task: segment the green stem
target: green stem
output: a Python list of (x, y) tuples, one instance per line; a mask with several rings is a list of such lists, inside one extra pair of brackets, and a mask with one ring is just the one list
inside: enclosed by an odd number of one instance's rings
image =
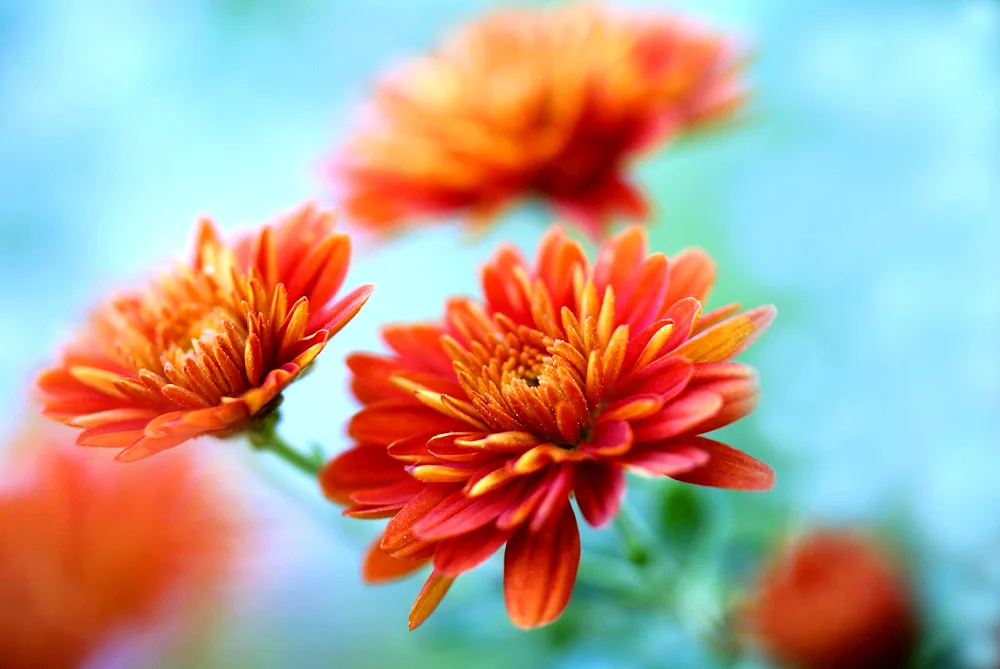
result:
[(614, 523), (622, 542), (625, 555), (630, 562), (637, 566), (645, 566), (650, 562), (653, 552), (637, 522), (632, 516), (628, 508), (623, 506), (616, 515)]
[(277, 434), (274, 421), (264, 425), (260, 430), (249, 432), (249, 439), (252, 446), (258, 450), (267, 451), (272, 453), (311, 477), (317, 477), (322, 467), (322, 463), (319, 459), (307, 456), (292, 446)]

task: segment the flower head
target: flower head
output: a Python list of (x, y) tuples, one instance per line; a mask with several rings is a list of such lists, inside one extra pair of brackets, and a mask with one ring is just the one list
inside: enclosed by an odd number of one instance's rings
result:
[(375, 231), (393, 230), (413, 218), (467, 213), (475, 220), (487, 220), (500, 208), (523, 196), (538, 196), (597, 238), (615, 214), (645, 219), (649, 208), (643, 195), (627, 178), (626, 169), (636, 155), (703, 123), (728, 116), (742, 99), (737, 60), (729, 40), (672, 17), (621, 13), (596, 4), (576, 4), (554, 9), (505, 9), (465, 27), (430, 57), (418, 59), (382, 82), (373, 101), (368, 122), (346, 146), (334, 169), (344, 184), (348, 214)]
[(755, 595), (745, 614), (748, 629), (775, 659), (805, 669), (878, 669), (902, 667), (915, 645), (917, 634), (916, 614), (911, 591), (899, 566), (882, 551), (865, 539), (849, 533), (822, 532), (806, 537), (784, 554), (763, 574)]
[(42, 373), (37, 383), (45, 395), (45, 414), (82, 430), (78, 444), (124, 448), (117, 458), (125, 462), (140, 459), (204, 434), (225, 435), (246, 427), (251, 419), (263, 417), (275, 407), (281, 393), (321, 351), (328, 340), (356, 314), (373, 290), (366, 285), (333, 302), (350, 263), (349, 237), (333, 232), (333, 216), (307, 206), (231, 246), (223, 243), (210, 222), (202, 221), (193, 263), (181, 265), (140, 290), (112, 299), (95, 313), (88, 329), (69, 345), (59, 365)]
[(482, 272), (483, 301), (456, 298), (449, 303), (443, 323), (388, 326), (382, 333), (392, 353), (350, 355), (354, 394), (366, 405), (350, 422), (349, 433), (357, 445), (326, 465), (320, 479), (329, 498), (350, 505), (345, 514), (361, 518), (393, 518), (365, 561), (365, 577), (375, 581), (402, 575), (432, 560), (434, 569), (411, 614), (411, 627), (424, 621), (457, 575), (478, 565), (505, 544), (505, 597), (511, 620), (523, 628), (554, 621), (570, 599), (580, 554), (579, 532), (570, 499), (573, 495), (585, 521), (601, 527), (617, 513), (625, 486), (625, 470), (704, 485), (753, 490), (770, 488), (774, 479), (770, 468), (738, 450), (699, 435), (732, 422), (749, 413), (755, 405), (756, 383), (753, 369), (730, 360), (748, 346), (772, 320), (775, 309), (766, 306), (737, 315), (737, 304), (702, 315), (702, 304), (714, 280), (714, 264), (702, 251), (688, 250), (669, 261), (662, 253), (647, 255), (645, 233), (634, 226), (604, 245), (593, 267), (580, 247), (556, 226), (545, 235), (533, 268), (512, 248), (503, 248)]
[(50, 436), (37, 434), (32, 437), (31, 459), (12, 469), (8, 464), (0, 491), (0, 596), (0, 666), (10, 669), (41, 669), (80, 666), (86, 658), (124, 629), (136, 629), (150, 623), (181, 622), (194, 605), (207, 602), (205, 595), (230, 573), (240, 526), (234, 501), (183, 451), (170, 454), (154, 466), (118, 467), (104, 459), (88, 457)]

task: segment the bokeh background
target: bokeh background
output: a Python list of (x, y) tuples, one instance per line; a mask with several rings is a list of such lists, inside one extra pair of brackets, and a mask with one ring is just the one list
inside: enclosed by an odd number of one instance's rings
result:
[[(1000, 4), (990, 0), (864, 0), (833, 2), (692, 0), (625, 4), (673, 7), (740, 36), (750, 50), (751, 104), (736, 124), (671, 146), (640, 166), (640, 179), (657, 204), (651, 245), (670, 254), (693, 243), (707, 248), (721, 264), (715, 304), (776, 302), (781, 313), (774, 327), (745, 358), (760, 368), (764, 400), (753, 417), (728, 435), (736, 444), (777, 465), (778, 487), (748, 502), (724, 492), (699, 492), (718, 529), (704, 550), (706, 565), (728, 564), (755, 549), (753, 528), (788, 507), (788, 532), (810, 523), (863, 523), (903, 545), (938, 632), (959, 639), (962, 667), (995, 663), (1000, 594), (1000, 489), (996, 467), (1000, 431)], [(245, 0), (0, 0), (0, 430), (11, 435), (33, 412), (28, 383), (97, 298), (188, 252), (196, 217), (209, 213), (227, 231), (268, 220), (306, 199), (324, 200), (323, 170), (377, 72), (431, 46), (454, 26), (499, 3), (478, 0), (285, 1)], [(256, 522), (231, 596), (215, 601), (198, 634), (163, 655), (125, 635), (92, 662), (95, 667), (461, 666), (708, 667), (688, 631), (611, 606), (580, 586), (564, 624), (529, 634), (514, 631), (504, 617), (497, 560), (460, 580), (436, 615), (418, 633), (406, 633), (405, 620), (420, 579), (370, 590), (358, 578), (358, 558), (374, 527), (344, 518), (293, 471), (234, 442), (207, 442), (190, 448), (229, 452), (219, 474), (242, 488)], [(284, 430), (294, 441), (318, 441), (331, 453), (346, 446), (342, 426), (354, 407), (346, 392), (345, 352), (374, 347), (380, 322), (435, 317), (448, 293), (474, 291), (477, 268), (503, 238), (532, 250), (543, 228), (537, 212), (524, 211), (480, 238), (442, 227), (408, 235), (384, 248), (358, 248), (349, 281), (378, 283), (374, 299), (326, 351), (315, 373), (286, 393)], [(633, 494), (655, 530), (655, 493), (640, 485)], [(707, 615), (697, 590), (685, 600), (693, 618)], [(615, 545), (608, 533), (585, 535), (585, 546)], [(749, 527), (744, 545), (733, 527)]]

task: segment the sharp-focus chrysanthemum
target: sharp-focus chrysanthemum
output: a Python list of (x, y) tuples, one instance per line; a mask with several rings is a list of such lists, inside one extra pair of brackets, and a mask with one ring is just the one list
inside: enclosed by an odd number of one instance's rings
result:
[(432, 55), (409, 64), (380, 83), (364, 126), (345, 147), (333, 170), (345, 190), (347, 212), (360, 223), (379, 231), (392, 230), (416, 218), (464, 214), (477, 221), (487, 220), (501, 207), (522, 196), (535, 196), (549, 203), (558, 214), (582, 226), (591, 235), (599, 237), (614, 214), (644, 219), (649, 208), (644, 196), (629, 180), (625, 170), (636, 155), (703, 123), (728, 117), (743, 99), (735, 51), (729, 40), (673, 17), (615, 11), (596, 4), (576, 4), (556, 9), (502, 10), (464, 28)]
[(355, 395), (366, 405), (350, 422), (349, 433), (357, 444), (327, 465), (320, 479), (330, 499), (351, 505), (345, 514), (360, 518), (393, 518), (365, 561), (364, 575), (370, 582), (394, 578), (432, 561), (433, 571), (410, 614), (411, 629), (428, 617), (457, 575), (478, 565), (505, 544), (505, 594), (509, 616), (521, 628), (545, 624), (557, 618), (570, 598), (581, 552), (572, 496), (586, 522), (601, 527), (618, 512), (628, 471), (718, 487), (759, 490), (773, 485), (772, 469), (738, 450), (699, 435), (735, 421), (753, 410), (756, 397), (755, 371), (731, 360), (756, 338), (775, 316), (774, 307), (762, 307), (737, 315), (737, 304), (702, 315), (702, 305), (714, 280), (715, 265), (701, 250), (687, 250), (669, 261), (662, 253), (647, 255), (645, 233), (638, 227), (629, 228), (604, 246), (592, 268), (580, 246), (556, 226), (544, 238), (533, 268), (513, 248), (503, 248), (482, 272), (485, 300), (453, 299), (442, 324), (396, 325), (382, 331), (391, 355), (355, 354), (348, 357)]
[(774, 660), (804, 669), (892, 669), (904, 667), (916, 644), (918, 624), (913, 594), (901, 567), (879, 547), (861, 536), (842, 532), (824, 531), (809, 535), (779, 555), (761, 577), (757, 590), (744, 615), (747, 628)]
[(123, 631), (148, 628), (151, 624), (182, 625), (195, 606), (203, 604), (231, 572), (242, 524), (232, 498), (184, 451), (172, 453), (154, 465), (123, 469), (103, 458), (95, 458), (63, 445), (59, 438), (34, 433), (30, 459), (12, 468), (7, 460), (0, 489), (0, 665), (6, 669), (60, 669), (79, 666)]
[(78, 444), (124, 448), (117, 458), (122, 461), (138, 460), (203, 434), (225, 435), (243, 429), (251, 419), (264, 417), (277, 403), (281, 392), (315, 359), (330, 338), (356, 314), (371, 293), (372, 286), (362, 286), (335, 303), (334, 298), (346, 275), (350, 258), (350, 238), (333, 232), (333, 215), (307, 206), (232, 245), (223, 244), (210, 221), (202, 221), (193, 263), (180, 265), (139, 291), (114, 298), (95, 313), (89, 328), (69, 346), (60, 364), (42, 374), (38, 382), (45, 395), (45, 414), (82, 430)]

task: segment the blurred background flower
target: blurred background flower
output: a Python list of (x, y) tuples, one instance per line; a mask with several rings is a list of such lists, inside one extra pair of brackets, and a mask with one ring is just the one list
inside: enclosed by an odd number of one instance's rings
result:
[(617, 216), (645, 219), (650, 211), (646, 195), (632, 183), (627, 171), (634, 157), (700, 125), (725, 118), (733, 112), (742, 95), (734, 42), (665, 12), (628, 12), (601, 4), (577, 2), (552, 9), (499, 9), (457, 30), (428, 56), (416, 56), (377, 84), (364, 122), (335, 161), (333, 179), (349, 214), (362, 225), (384, 232), (436, 217), (460, 216), (479, 224), (488, 223), (515, 200), (536, 196), (560, 216), (599, 239)]
[(917, 645), (919, 623), (916, 599), (903, 567), (872, 541), (858, 535), (828, 530), (807, 535), (772, 558), (772, 563), (760, 577), (744, 615), (748, 630), (771, 655), (789, 666), (805, 669), (889, 669), (906, 666)]
[[(769, 495), (735, 498), (725, 491), (677, 492), (682, 486), (630, 484), (629, 497), (689, 576), (673, 593), (599, 558), (621, 552), (611, 532), (585, 532), (582, 572), (676, 605), (691, 626), (706, 627), (718, 619), (719, 591), (751, 579), (789, 524), (836, 521), (873, 526), (902, 547), (936, 631), (959, 639), (961, 667), (994, 666), (1000, 595), (1000, 495), (991, 466), (1000, 433), (1000, 278), (995, 249), (1000, 248), (1000, 154), (994, 150), (1000, 119), (1000, 7), (992, 0), (844, 0), (828, 3), (628, 0), (623, 6), (684, 13), (723, 34), (741, 36), (753, 55), (745, 75), (752, 95), (739, 126), (682, 140), (636, 167), (635, 181), (652, 199), (651, 248), (673, 254), (685, 246), (702, 245), (725, 267), (709, 309), (737, 298), (749, 304), (777, 302), (782, 318), (744, 357), (760, 371), (763, 400), (754, 414), (721, 436), (775, 465), (778, 484)], [(372, 4), (252, 0), (92, 3), (0, 2), (0, 278), (8, 288), (0, 300), (0, 424), (8, 433), (30, 413), (25, 387), (100, 295), (137, 281), (190, 239), (190, 221), (209, 212), (232, 233), (323, 192), (329, 147), (343, 145), (377, 74), (433, 49), (457, 29), (505, 3), (487, 0), (387, 1)], [(378, 529), (342, 520), (313, 484), (234, 448), (219, 479), (244, 489), (266, 531), (245, 556), (251, 576), (205, 640), (184, 651), (185, 667), (267, 667), (316, 663), (366, 668), (404, 661), (411, 667), (604, 666), (711, 666), (689, 631), (644, 609), (625, 609), (583, 578), (574, 592), (574, 605), (556, 625), (531, 633), (514, 632), (500, 608), (463, 605), (499, 588), (499, 564), (491, 561), (451, 589), (447, 606), (412, 636), (403, 623), (413, 594), (409, 584), (365, 589), (357, 575), (358, 554)], [(289, 387), (282, 409), (286, 434), (298, 444), (319, 439), (330, 454), (347, 447), (343, 426), (356, 407), (346, 396), (348, 373), (339, 356), (371, 347), (383, 322), (435, 317), (444, 297), (474, 274), (502, 238), (533, 249), (545, 226), (523, 210), (472, 244), (440, 225), (381, 248), (356, 250), (351, 281), (378, 281), (377, 295), (321, 356), (314, 373)], [(157, 665), (147, 657), (124, 666)], [(784, 507), (800, 516), (783, 522)]]
[(227, 581), (232, 577), (244, 530), (234, 495), (212, 480), (207, 466), (198, 463), (190, 453), (173, 454), (153, 464), (126, 468), (117, 465), (104, 453), (75, 448), (65, 430), (39, 428), (19, 435), (6, 455), (0, 487), (0, 602), (0, 666), (13, 669), (78, 667), (99, 655), (113, 656), (117, 645), (147, 641), (144, 653), (155, 657), (157, 644), (199, 636), (199, 610), (225, 593)]

